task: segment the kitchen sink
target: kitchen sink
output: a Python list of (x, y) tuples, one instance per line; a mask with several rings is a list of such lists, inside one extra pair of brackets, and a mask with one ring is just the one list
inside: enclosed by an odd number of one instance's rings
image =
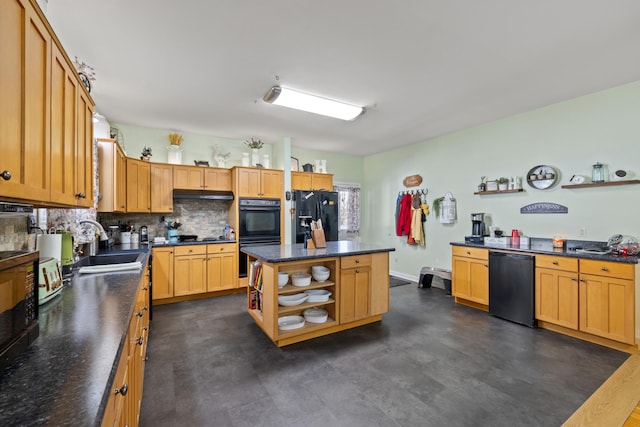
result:
[(108, 254), (83, 257), (73, 266), (77, 268), (79, 273), (101, 273), (141, 269), (145, 255), (144, 251), (139, 253), (130, 253)]

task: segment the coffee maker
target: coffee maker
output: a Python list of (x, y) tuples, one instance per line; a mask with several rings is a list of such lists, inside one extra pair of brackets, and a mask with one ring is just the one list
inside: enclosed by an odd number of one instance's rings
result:
[(471, 236), (465, 236), (465, 242), (480, 243), (484, 243), (485, 230), (484, 213), (471, 213), (472, 228), (472, 232)]

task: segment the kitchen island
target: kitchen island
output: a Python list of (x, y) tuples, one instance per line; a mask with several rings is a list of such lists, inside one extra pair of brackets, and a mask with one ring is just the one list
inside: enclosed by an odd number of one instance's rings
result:
[[(251, 246), (240, 249), (247, 254), (251, 267), (247, 290), (248, 312), (268, 337), (279, 347), (379, 321), (389, 309), (389, 254), (394, 248), (347, 241), (327, 242), (327, 248), (305, 249), (303, 244)], [(279, 319), (292, 316), (303, 316), (304, 311), (312, 308), (327, 310), (327, 320), (321, 323), (302, 322), (291, 329), (287, 326), (279, 327)], [(327, 301), (315, 302), (303, 302), (297, 305), (281, 306), (278, 298), (301, 294), (311, 290), (324, 290), (331, 293)], [(292, 286), (292, 276), (297, 273), (311, 274), (313, 266), (323, 266), (329, 270), (329, 278), (323, 282), (312, 280), (308, 286)], [(289, 274), (288, 284), (278, 288), (278, 273)]]

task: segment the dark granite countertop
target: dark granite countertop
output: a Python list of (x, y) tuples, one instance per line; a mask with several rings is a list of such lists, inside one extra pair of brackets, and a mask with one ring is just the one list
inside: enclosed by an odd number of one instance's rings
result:
[(552, 239), (538, 238), (530, 238), (530, 244), (527, 246), (516, 246), (484, 243), (456, 242), (451, 242), (450, 245), (481, 248), (493, 250), (505, 250), (530, 254), (553, 255), (586, 259), (638, 264), (638, 256), (622, 256), (610, 254), (597, 254), (576, 252), (576, 248), (586, 248), (592, 245), (597, 246), (606, 246), (606, 242), (567, 240), (563, 248), (553, 248)]
[(39, 317), (40, 333), (34, 343), (0, 374), (0, 425), (38, 426), (43, 425), (72, 425), (79, 426), (100, 425), (102, 419), (117, 366), (115, 362), (119, 359), (130, 321), (143, 271), (80, 275), (76, 273), (60, 294), (40, 307)]
[(236, 243), (236, 240), (196, 240), (194, 241), (188, 241), (173, 243), (156, 243), (150, 242), (148, 246), (151, 248), (156, 247), (166, 247), (179, 246), (198, 245), (215, 244), (232, 243)]
[(275, 263), (322, 258), (337, 257), (366, 254), (371, 253), (395, 251), (395, 248), (363, 243), (348, 241), (332, 241), (327, 243), (327, 248), (305, 249), (303, 244), (271, 245), (249, 246), (240, 248), (242, 252), (270, 263)]

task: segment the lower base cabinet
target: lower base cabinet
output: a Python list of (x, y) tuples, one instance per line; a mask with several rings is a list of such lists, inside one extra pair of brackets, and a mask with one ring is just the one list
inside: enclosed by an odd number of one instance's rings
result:
[(489, 303), (488, 272), (488, 250), (484, 249), (453, 246), (452, 251), (452, 294), (456, 298), (456, 302), (466, 301), (486, 309)]
[(149, 326), (149, 277), (146, 273), (141, 281), (130, 323), (126, 339), (124, 343), (118, 366), (101, 426), (138, 426), (143, 389), (144, 377), (144, 364), (146, 357)]
[(237, 258), (237, 245), (233, 243), (223, 243), (219, 244), (199, 245), (184, 245), (153, 248), (152, 268), (153, 274), (153, 300), (161, 303), (166, 302), (175, 302), (170, 299), (201, 295), (210, 292), (238, 289), (239, 284)]

